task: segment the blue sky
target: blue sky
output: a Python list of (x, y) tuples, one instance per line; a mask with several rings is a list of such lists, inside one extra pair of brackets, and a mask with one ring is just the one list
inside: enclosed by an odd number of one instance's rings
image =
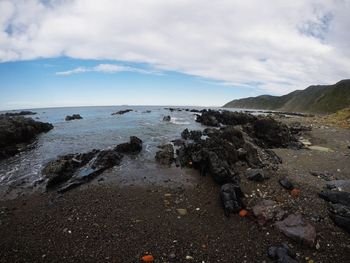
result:
[[(220, 106), (234, 98), (257, 94), (257, 90), (223, 85), (219, 82), (170, 71), (152, 71), (148, 72), (149, 66), (144, 64), (109, 61), (84, 60), (65, 58), (43, 59), (0, 63), (0, 77), (1, 81), (0, 92), (0, 101), (1, 109), (11, 109), (41, 107), (74, 106), (121, 105), (127, 104), (132, 105), (177, 105)], [(99, 65), (122, 65), (132, 69), (140, 69), (146, 72), (122, 72), (91, 71), (76, 73), (60, 74), (76, 68), (90, 69)]]
[(260, 0), (233, 1), (190, 0), (186, 1), (142, 0), (0, 0), (0, 109), (92, 105), (140, 104), (151, 105), (164, 104), (183, 105), (219, 106), (233, 99), (264, 94), (280, 95), (316, 84), (331, 84), (350, 77), (350, 37), (348, 33), (350, 22), (350, 0), (329, 1), (309, 0), (278, 1), (266, 0), (262, 6)]

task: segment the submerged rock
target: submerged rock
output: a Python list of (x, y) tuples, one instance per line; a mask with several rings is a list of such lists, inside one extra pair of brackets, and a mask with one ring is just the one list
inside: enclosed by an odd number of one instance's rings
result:
[(171, 144), (167, 144), (167, 145), (160, 146), (161, 150), (157, 152), (156, 153), (155, 158), (157, 162), (163, 165), (171, 165), (175, 158), (174, 157), (174, 148)]
[(316, 232), (315, 227), (308, 222), (303, 218), (301, 214), (291, 214), (286, 218), (282, 221), (276, 222), (275, 225), (279, 231), (280, 231), (288, 237), (289, 237), (298, 242), (309, 246), (313, 246), (314, 243), (316, 238)]
[(52, 124), (35, 121), (33, 119), (20, 116), (14, 117), (0, 116), (0, 160), (14, 155), (20, 152), (21, 146), (20, 144), (29, 144), (34, 138), (41, 133), (49, 131), (54, 128)]
[(231, 183), (227, 183), (227, 184), (222, 185), (220, 191), (220, 196), (221, 200), (225, 213), (226, 216), (229, 216), (231, 212), (232, 213), (238, 213), (244, 206), (242, 199), (243, 198), (243, 194), (239, 185)]
[(277, 260), (277, 262), (282, 263), (296, 263), (300, 262), (296, 260), (296, 253), (295, 253), (291, 250), (287, 244), (282, 244), (280, 245), (274, 246), (270, 246), (267, 253), (270, 258)]
[(131, 136), (130, 138), (130, 142), (120, 144), (115, 147), (115, 150), (122, 153), (137, 153), (141, 152), (142, 148), (142, 140), (138, 138), (135, 136)]
[(80, 119), (84, 119), (80, 116), (82, 115), (76, 114), (72, 114), (74, 115), (69, 116), (71, 115), (66, 116), (65, 119), (67, 121), (75, 120)]

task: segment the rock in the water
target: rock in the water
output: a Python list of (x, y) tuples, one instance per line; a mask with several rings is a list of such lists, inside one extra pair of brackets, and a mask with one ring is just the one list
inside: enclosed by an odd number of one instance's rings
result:
[(14, 155), (20, 152), (21, 144), (26, 144), (31, 142), (35, 137), (41, 133), (49, 131), (54, 128), (52, 124), (35, 121), (30, 118), (26, 118), (21, 116), (13, 117), (0, 116), (0, 160)]
[(296, 263), (300, 262), (296, 260), (296, 254), (291, 250), (287, 244), (283, 244), (275, 246), (270, 246), (267, 253), (270, 258), (277, 260), (277, 262), (282, 263)]
[(269, 177), (265, 175), (263, 170), (261, 169), (250, 169), (246, 171), (246, 176), (248, 180), (256, 181), (257, 182), (261, 182), (269, 178)]
[(82, 115), (76, 114), (72, 114), (74, 115), (69, 116), (71, 115), (66, 116), (65, 119), (67, 121), (75, 120), (80, 119), (84, 119), (80, 116)]
[(290, 190), (294, 189), (294, 185), (286, 178), (283, 178), (279, 180), (280, 185), (285, 188), (285, 189)]
[(122, 115), (129, 112), (134, 111), (131, 109), (127, 109), (125, 110), (121, 110), (113, 113), (110, 115)]
[(171, 116), (167, 115), (169, 116), (164, 116), (163, 119), (163, 121), (168, 122), (172, 121), (171, 120)]
[(346, 192), (336, 191), (329, 190), (325, 190), (320, 193), (319, 194), (320, 197), (325, 200), (336, 204), (338, 203), (347, 206), (349, 206), (350, 202), (350, 193)]
[(244, 205), (242, 200), (243, 194), (239, 185), (231, 183), (228, 183), (221, 186), (220, 195), (221, 201), (224, 208), (225, 214), (227, 217), (231, 213), (238, 213), (243, 207), (244, 209)]
[(70, 154), (60, 157), (56, 160), (50, 162), (46, 165), (42, 171), (42, 173), (48, 180), (46, 187), (51, 188), (55, 187), (69, 180), (79, 168), (84, 166), (88, 164), (95, 156), (99, 152), (98, 150), (94, 150), (88, 153), (78, 154)]
[(278, 220), (282, 220), (285, 215), (285, 211), (284, 211), (279, 207), (275, 201), (271, 200), (262, 200), (252, 208), (252, 211), (254, 215), (257, 219), (259, 224), (262, 225), (266, 224), (268, 222)]
[(116, 146), (115, 150), (122, 153), (139, 153), (142, 149), (142, 140), (138, 138), (135, 136), (131, 136), (130, 138), (130, 142), (120, 144)]
[(174, 160), (174, 148), (171, 144), (167, 144), (167, 145), (160, 146), (161, 150), (157, 152), (156, 153), (155, 158), (157, 162), (163, 165), (168, 165), (170, 166)]
[(296, 241), (309, 246), (313, 246), (314, 243), (316, 238), (316, 232), (315, 227), (308, 222), (303, 218), (301, 214), (291, 214), (286, 218), (282, 221), (276, 222), (275, 225), (282, 233)]

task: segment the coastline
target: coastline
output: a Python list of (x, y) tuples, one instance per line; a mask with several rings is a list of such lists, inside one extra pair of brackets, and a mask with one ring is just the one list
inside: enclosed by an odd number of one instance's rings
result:
[[(136, 183), (124, 184), (107, 180), (91, 182), (62, 195), (54, 193), (43, 194), (35, 193), (7, 201), (0, 201), (1, 212), (0, 217), (1, 249), (0, 256), (2, 262), (43, 261), (57, 262), (63, 260), (67, 262), (95, 261), (110, 262), (138, 262), (141, 256), (148, 253), (152, 254), (158, 262), (186, 262), (186, 256), (193, 257), (194, 262), (228, 262), (232, 261), (255, 262), (268, 261), (266, 250), (268, 246), (287, 241), (302, 261), (314, 260), (314, 262), (346, 262), (350, 257), (350, 236), (335, 225), (328, 216), (328, 204), (316, 195), (327, 182), (310, 174), (310, 170), (327, 171), (336, 175), (338, 179), (350, 179), (347, 167), (350, 160), (349, 144), (350, 130), (319, 124), (317, 118), (294, 117), (278, 119), (284, 122), (300, 121), (304, 124), (313, 124), (313, 130), (302, 135), (314, 144), (332, 149), (332, 152), (302, 149), (280, 149), (274, 150), (283, 160), (275, 176), (261, 183), (252, 182), (243, 178), (242, 187), (248, 196), (248, 205), (255, 202), (263, 196), (272, 198), (290, 212), (299, 212), (306, 216), (316, 228), (318, 249), (303, 246), (288, 239), (271, 224), (260, 227), (252, 217), (242, 218), (235, 214), (225, 218), (217, 193), (218, 187), (209, 176), (202, 177), (195, 171), (187, 177), (193, 181), (188, 184), (175, 184), (169, 188), (167, 178), (163, 185), (152, 184), (145, 173), (143, 185)], [(286, 175), (296, 184), (301, 191), (300, 197), (295, 199), (279, 185), (278, 179)], [(187, 215), (180, 215), (176, 209), (187, 209)], [(170, 178), (177, 174), (168, 174)]]

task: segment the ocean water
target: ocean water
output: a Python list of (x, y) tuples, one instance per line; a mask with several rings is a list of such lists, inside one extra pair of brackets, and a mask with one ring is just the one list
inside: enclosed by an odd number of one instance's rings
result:
[[(129, 141), (129, 136), (136, 136), (143, 140), (143, 150), (137, 157), (137, 162), (142, 164), (144, 169), (147, 169), (155, 163), (154, 157), (157, 150), (157, 146), (167, 143), (174, 139), (179, 138), (182, 131), (186, 128), (193, 130), (198, 129), (204, 129), (205, 127), (195, 121), (195, 116), (193, 112), (179, 111), (170, 112), (163, 106), (142, 107), (142, 106), (110, 106), (106, 107), (85, 107), (63, 108), (33, 109), (37, 114), (30, 117), (43, 122), (49, 122), (54, 125), (54, 129), (39, 136), (30, 149), (8, 159), (0, 161), (0, 186), (30, 186), (42, 180), (41, 170), (48, 161), (56, 159), (59, 155), (63, 155), (71, 153), (81, 153), (90, 151), (93, 149), (103, 149), (112, 148), (120, 143)], [(79, 114), (84, 118), (80, 120), (65, 121), (65, 115)], [(125, 109), (133, 109), (133, 111), (122, 115), (111, 115), (111, 113)], [(172, 117), (171, 122), (164, 122), (163, 117), (169, 115)], [(120, 167), (127, 167), (125, 163)], [(146, 111), (152, 111), (147, 114)]]

